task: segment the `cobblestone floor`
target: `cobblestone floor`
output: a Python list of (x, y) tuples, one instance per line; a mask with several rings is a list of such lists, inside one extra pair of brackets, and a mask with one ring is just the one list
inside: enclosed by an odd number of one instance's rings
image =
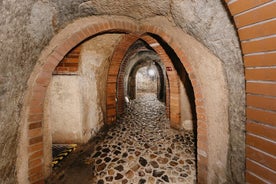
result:
[(117, 125), (111, 128), (107, 133), (107, 137), (101, 142), (96, 145), (95, 150), (87, 161), (93, 165), (94, 177), (94, 182), (98, 184), (111, 183), (155, 184), (168, 183), (195, 183), (195, 149), (193, 133), (189, 131), (178, 131), (170, 128), (168, 120), (165, 115), (165, 106), (156, 99), (154, 95), (148, 94), (140, 97), (136, 100), (131, 102), (127, 111), (118, 121)]
[(169, 121), (166, 117), (164, 104), (158, 101), (155, 96), (150, 94), (140, 96), (137, 100), (131, 102), (126, 112), (118, 121), (115, 125), (109, 128), (105, 128), (101, 131), (87, 144), (78, 146), (76, 150), (72, 153), (54, 168), (51, 176), (46, 181), (47, 184), (73, 184), (77, 183), (88, 184), (160, 184), (166, 183), (179, 184), (191, 184), (196, 183), (195, 154), (194, 137), (192, 131), (179, 131), (170, 128)]

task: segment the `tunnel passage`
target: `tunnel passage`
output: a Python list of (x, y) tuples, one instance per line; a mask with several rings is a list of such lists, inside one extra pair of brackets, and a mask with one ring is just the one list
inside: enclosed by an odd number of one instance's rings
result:
[[(53, 80), (48, 91), (47, 105), (46, 110), (50, 111), (47, 117), (47, 121), (51, 124), (52, 130), (53, 149), (62, 143), (82, 143), (86, 142), (86, 137), (75, 137), (71, 135), (78, 135), (83, 131), (73, 127), (77, 126), (81, 129), (85, 130), (85, 123), (82, 119), (70, 121), (62, 116), (62, 114), (69, 113), (74, 116), (81, 117), (86, 117), (85, 113), (80, 111), (82, 107), (87, 108), (86, 101), (75, 101), (80, 97), (90, 95), (79, 89), (78, 85), (88, 84), (83, 83), (86, 79), (86, 69), (94, 65), (93, 57), (96, 57), (96, 62), (100, 62), (99, 55), (93, 56), (96, 53), (99, 54), (110, 46), (106, 46), (102, 41), (116, 38), (120, 39), (122, 35), (110, 34), (103, 34), (86, 41), (70, 51), (62, 62), (59, 63), (54, 72)], [(170, 124), (168, 119), (163, 119), (162, 116), (166, 114), (165, 108), (171, 105), (165, 101), (166, 91), (170, 91), (169, 85), (165, 86), (165, 81), (169, 81), (166, 69), (162, 60), (156, 52), (148, 45), (144, 41), (138, 40), (127, 51), (120, 67), (125, 67), (119, 69), (119, 73), (117, 79), (117, 96), (120, 95), (130, 99), (131, 103), (127, 102), (125, 105), (124, 112), (127, 111), (131, 119), (128, 118), (124, 119), (125, 113), (118, 114), (117, 118), (126, 122), (133, 121), (137, 119), (143, 119), (142, 125), (149, 121), (148, 117), (155, 117), (151, 124), (148, 124), (150, 128), (159, 127), (159, 122), (165, 130), (169, 129)], [(191, 141), (193, 145), (189, 152), (192, 162), (194, 174), (190, 177), (190, 181), (195, 180), (196, 161), (194, 156), (196, 155), (195, 150), (196, 140), (193, 136), (192, 128), (186, 131), (190, 137), (186, 140), (181, 136), (183, 142), (187, 141)], [(119, 94), (120, 80), (120, 75), (123, 81), (123, 94)], [(158, 136), (157, 133), (161, 131), (160, 127), (157, 132), (148, 131), (149, 136)], [(141, 113), (135, 114), (130, 110), (137, 107)], [(93, 75), (100, 69), (96, 68), (88, 71)], [(150, 114), (154, 108), (160, 109), (159, 113)], [(192, 106), (183, 104), (186, 111)], [(93, 88), (91, 81), (86, 88)], [(98, 44), (100, 49), (96, 50), (94, 44)], [(170, 53), (174, 60), (179, 59), (171, 53)], [(175, 180), (182, 174), (186, 176), (187, 173), (183, 171)], [(187, 150), (184, 146), (180, 151)], [(160, 140), (159, 145), (166, 140)], [(166, 161), (172, 156), (167, 156)], [(132, 102), (137, 106), (131, 106)], [(66, 123), (67, 129), (63, 127)], [(139, 143), (139, 139), (135, 138), (137, 142)], [(133, 130), (129, 128), (128, 131), (130, 132)], [(97, 77), (102, 77), (103, 73)], [(75, 85), (73, 81), (78, 81)], [(127, 125), (126, 126), (131, 127), (134, 125)], [(66, 101), (67, 97), (71, 100)], [(187, 74), (181, 74), (187, 77)], [(145, 134), (140, 132), (136, 134)], [(134, 82), (134, 86), (130, 85)], [(186, 94), (182, 96), (188, 97)], [(142, 129), (138, 127), (134, 129)], [(67, 106), (67, 109), (62, 108)], [(172, 134), (172, 137), (177, 136)], [(120, 120), (118, 124), (122, 123)], [(168, 139), (172, 139), (170, 136)], [(90, 144), (94, 144), (92, 141)], [(169, 178), (170, 176), (164, 176)]]
[[(118, 122), (109, 128), (104, 134), (99, 132), (98, 138), (91, 141), (80, 149), (84, 150), (76, 152), (79, 156), (74, 156), (75, 159), (68, 158), (62, 166), (70, 165), (70, 167), (64, 167), (54, 171), (51, 178), (49, 178), (48, 183), (76, 183), (80, 181), (85, 184), (90, 183), (100, 184), (105, 183), (184, 183), (191, 184), (196, 182), (195, 138), (192, 131), (183, 131), (170, 128), (169, 124), (169, 120), (166, 116), (165, 105), (157, 99), (156, 94), (152, 93), (144, 93), (140, 95), (126, 107), (126, 111), (121, 117), (117, 119)], [(63, 173), (63, 177), (59, 177), (61, 170)], [(87, 173), (85, 176), (81, 173)]]
[[(105, 122), (109, 124), (116, 121), (116, 91), (117, 77), (121, 63), (129, 47), (138, 39), (144, 40), (159, 56), (164, 63), (166, 74), (167, 72), (166, 91), (166, 113), (170, 120), (170, 126), (174, 128), (180, 128), (180, 99), (181, 81), (178, 74), (179, 68), (170, 60), (174, 59), (175, 62), (181, 62), (180, 66), (185, 67), (193, 87), (197, 112), (196, 116), (197, 122), (197, 157), (198, 161), (197, 170), (199, 181), (211, 180), (214, 176), (206, 174), (218, 170), (216, 173), (223, 181), (226, 167), (225, 161), (226, 155), (219, 152), (226, 152), (227, 148), (227, 118), (227, 101), (226, 100), (227, 92), (223, 93), (222, 89), (225, 89), (225, 85), (220, 61), (214, 56), (203, 46), (194, 39), (171, 25), (171, 23), (162, 19), (162, 25), (157, 17), (156, 21), (151, 20), (152, 26), (146, 22), (137, 24), (126, 18), (127, 24), (121, 24), (104, 16), (102, 24), (97, 21), (86, 22), (85, 25), (78, 21), (74, 22), (79, 26), (70, 26), (65, 28), (66, 37), (72, 40), (64, 39), (63, 30), (46, 50), (46, 54), (42, 54), (41, 63), (34, 72), (30, 80), (30, 84), (33, 84), (28, 91), (29, 95), (29, 100), (43, 104), (46, 90), (52, 78), (52, 73), (57, 64), (60, 62), (69, 51), (83, 41), (92, 38), (103, 43), (113, 43), (106, 47), (100, 44), (93, 44), (97, 48), (101, 48), (104, 54), (99, 58), (97, 52), (93, 51), (93, 47), (89, 47), (85, 52), (93, 55), (93, 67), (81, 67), (88, 80), (77, 80), (75, 84), (79, 84), (80, 81), (97, 88), (79, 88), (87, 85), (81, 85), (76, 88), (86, 92), (97, 91), (101, 98), (94, 98), (99, 100), (96, 106), (90, 106), (88, 95), (85, 95), (81, 98), (85, 104), (92, 108), (80, 108), (86, 112), (101, 112), (94, 114), (85, 114), (84, 122), (89, 122), (90, 118), (97, 117), (99, 121), (92, 125), (98, 128)], [(43, 153), (34, 159), (40, 160), (41, 166), (31, 178), (37, 180), (45, 177), (50, 173), (49, 166), (50, 161), (49, 154), (51, 144), (50, 128), (47, 122), (42, 119), (46, 116), (42, 112), (35, 110), (33, 105), (29, 103), (27, 114), (31, 128), (37, 125), (36, 121), (43, 121), (43, 127), (39, 125), (38, 129), (43, 133), (43, 139), (39, 137), (30, 138), (31, 142), (28, 142), (31, 153), (28, 155), (33, 155), (39, 152)], [(85, 69), (105, 69), (109, 64), (109, 71), (96, 73), (106, 74), (107, 78), (101, 75), (95, 76)], [(37, 162), (30, 162), (29, 165), (18, 165), (21, 167), (28, 168), (33, 171)], [(93, 136), (95, 132), (85, 129), (81, 133), (88, 136)], [(115, 36), (116, 38), (106, 40), (102, 37), (108, 33), (113, 33), (109, 36)], [(216, 146), (207, 143), (209, 139), (216, 140)], [(124, 104), (124, 99), (117, 98), (117, 103)], [(89, 24), (93, 25), (91, 29), (86, 29)], [(215, 158), (217, 162), (209, 162), (208, 159), (212, 160)], [(83, 128), (89, 126), (92, 124), (84, 124)], [(184, 50), (189, 51), (188, 54), (184, 54)], [(21, 154), (24, 158), (29, 154)], [(41, 142), (41, 148), (36, 145)], [(220, 105), (214, 107), (214, 103)], [(37, 117), (35, 113), (41, 113)], [(219, 128), (221, 134), (217, 134)], [(124, 94), (123, 91), (117, 94)], [(181, 38), (176, 36), (181, 34)], [(19, 174), (24, 174), (24, 170)], [(138, 29), (141, 33), (137, 34)], [(84, 59), (83, 61), (92, 61)], [(102, 84), (106, 82), (107, 86)], [(27, 131), (34, 132), (31, 129)], [(209, 92), (211, 87), (212, 93)], [(108, 50), (108, 54), (104, 53)], [(92, 129), (97, 131), (100, 129)]]
[[(167, 75), (165, 71), (165, 67), (157, 53), (145, 42), (139, 39), (129, 48), (122, 62), (120, 72), (117, 80), (119, 81), (123, 79), (119, 78), (124, 75), (123, 82), (124, 86), (117, 84), (117, 88), (124, 87), (124, 96), (130, 99), (135, 99), (137, 92), (144, 90), (141, 88), (147, 88), (147, 85), (142, 85), (145, 83), (140, 83), (141, 85), (137, 84), (139, 83), (138, 79), (149, 76), (151, 78), (144, 78), (144, 80), (147, 80), (149, 86), (150, 81), (157, 81), (151, 84), (155, 87), (157, 98), (161, 101), (165, 102), (166, 96), (166, 86), (165, 84), (167, 80)], [(142, 75), (141, 71), (142, 67), (145, 69)], [(139, 76), (137, 79), (137, 75)]]
[[(136, 88), (135, 92), (135, 96), (143, 95), (145, 93), (151, 93), (155, 94), (156, 97), (158, 93), (159, 94), (161, 93), (159, 92), (158, 92), (157, 87), (160, 86), (160, 82), (157, 81), (159, 80), (159, 76), (156, 69), (155, 64), (152, 64), (152, 63), (147, 66), (141, 67), (135, 72), (133, 72), (132, 76), (135, 84), (134, 88)], [(154, 66), (151, 66), (152, 65)], [(157, 83), (158, 82), (158, 85)]]

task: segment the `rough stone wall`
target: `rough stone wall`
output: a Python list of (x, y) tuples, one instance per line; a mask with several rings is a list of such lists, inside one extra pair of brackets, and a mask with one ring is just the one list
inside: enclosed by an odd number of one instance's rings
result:
[[(0, 61), (0, 146), (0, 183), (16, 183), (16, 170), (15, 168), (17, 148), (18, 140), (19, 136), (18, 131), (20, 119), (20, 113), (22, 109), (23, 98), (27, 85), (27, 81), (41, 51), (48, 43), (54, 34), (54, 30), (58, 30), (66, 21), (67, 23), (73, 19), (80, 16), (78, 9), (78, 5), (74, 10), (75, 4), (70, 1), (57, 1), (54, 3), (47, 1), (40, 1), (30, 0), (26, 1), (2, 0), (0, 3), (0, 49), (1, 56)], [(74, 1), (74, 2), (82, 3), (79, 1)]]
[(223, 61), (225, 71), (229, 89), (230, 99), (229, 115), (230, 119), (230, 149), (228, 158), (229, 162), (229, 178), (233, 179), (235, 183), (243, 183), (244, 157), (244, 137), (243, 133), (244, 111), (244, 87), (243, 70), (238, 43), (235, 31), (227, 17), (227, 14), (219, 0), (197, 1), (189, 0), (185, 1), (175, 0), (172, 1), (166, 0), (158, 2), (154, 1), (128, 1), (124, 0), (116, 1), (100, 0), (84, 3), (84, 0), (70, 0), (50, 1), (44, 0), (40, 1), (30, 0), (26, 1), (2, 0), (0, 3), (0, 54), (1, 52), (0, 65), (0, 136), (0, 183), (16, 183), (16, 173), (15, 168), (16, 156), (16, 146), (18, 142), (18, 136), (17, 132), (19, 125), (24, 93), (27, 86), (27, 81), (41, 51), (48, 43), (51, 38), (60, 28), (64, 27), (73, 20), (81, 16), (105, 14), (109, 15), (113, 14), (124, 15), (140, 19), (147, 17), (158, 15), (168, 16), (169, 20), (173, 21), (185, 31), (192, 35), (204, 44)]
[[(17, 132), (20, 120), (20, 112), (22, 108), (23, 98), (23, 93), (26, 89), (26, 84), (35, 63), (42, 49), (47, 43), (49, 41), (53, 34), (50, 27), (51, 22), (48, 21), (52, 14), (51, 9), (44, 9), (39, 15), (39, 12), (33, 9), (37, 9), (33, 5), (35, 1), (29, 1), (1, 0), (0, 5), (0, 54), (1, 52), (0, 63), (0, 133), (0, 183), (16, 183), (16, 173), (15, 168), (18, 136)], [(32, 34), (37, 31), (40, 32), (36, 34)]]
[(115, 1), (109, 0), (92, 0), (94, 1), (89, 1), (85, 2), (80, 5), (80, 9), (82, 12), (86, 12), (90, 14), (101, 15), (122, 15), (130, 17), (137, 19), (142, 19), (148, 17), (152, 17), (157, 15), (161, 15), (166, 16), (169, 14), (170, 6), (170, 0), (162, 0), (157, 2), (155, 1), (141, 0), (137, 1), (133, 0), (119, 0)]

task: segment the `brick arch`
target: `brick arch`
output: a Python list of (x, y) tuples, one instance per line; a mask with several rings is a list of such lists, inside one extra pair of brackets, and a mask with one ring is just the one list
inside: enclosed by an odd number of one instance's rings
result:
[(123, 32), (127, 33), (134, 32), (139, 28), (132, 20), (125, 18), (114, 20), (110, 18), (103, 17), (101, 18), (85, 18), (75, 21), (73, 24), (69, 25), (52, 39), (48, 47), (42, 52), (38, 62), (33, 71), (28, 82), (28, 89), (26, 93), (24, 104), (24, 111), (22, 121), (22, 128), (23, 126), (22, 134), (20, 131), (21, 138), (19, 146), (19, 153), (20, 157), (17, 162), (18, 176), (19, 180), (23, 183), (29, 182), (32, 183), (43, 182), (44, 178), (49, 174), (49, 169), (45, 161), (45, 157), (44, 153), (46, 148), (45, 141), (45, 137), (43, 137), (44, 130), (43, 119), (43, 108), (46, 91), (52, 77), (52, 73), (57, 65), (70, 50), (83, 41), (91, 36), (105, 32)]
[(275, 16), (276, 2), (272, 0), (246, 1), (237, 0), (237, 1), (224, 0), (227, 7), (234, 21), (240, 41), (245, 69), (246, 91), (246, 140), (245, 153), (246, 169), (245, 174), (247, 183), (271, 183), (275, 182), (276, 166), (272, 164), (275, 160), (275, 137), (276, 133), (275, 129), (276, 115), (276, 98), (276, 68), (275, 70), (276, 63), (276, 23)]
[[(107, 123), (112, 123), (116, 118), (117, 113), (116, 110), (116, 103), (118, 104), (118, 112), (119, 114), (123, 112), (125, 103), (124, 96), (123, 78), (126, 65), (126, 63), (122, 63), (123, 59), (127, 52), (130, 46), (140, 38), (150, 45), (151, 44), (158, 44), (153, 48), (160, 57), (165, 67), (169, 67), (173, 71), (167, 72), (168, 82), (168, 86), (166, 89), (167, 98), (166, 102), (166, 109), (168, 117), (170, 117), (171, 121), (171, 126), (175, 128), (180, 128), (180, 93), (179, 78), (175, 69), (169, 57), (165, 51), (157, 41), (149, 36), (147, 36), (140, 34), (142, 36), (136, 35), (126, 35), (117, 46), (113, 53), (114, 53), (112, 58), (109, 70), (107, 84), (107, 101), (106, 99), (107, 105), (107, 116), (106, 114), (107, 119)], [(119, 86), (117, 93), (116, 88), (117, 81)], [(117, 101), (116, 100), (116, 95), (118, 92)]]
[[(23, 135), (21, 136), (20, 155), (26, 155), (21, 157), (20, 159), (18, 167), (20, 178), (23, 178), (31, 183), (43, 182), (48, 173), (44, 170), (46, 166), (43, 153), (45, 150), (45, 138), (43, 138), (43, 107), (45, 95), (48, 86), (51, 79), (52, 73), (57, 65), (67, 53), (67, 52), (86, 39), (94, 35), (107, 32), (117, 32), (132, 33), (133, 37), (133, 40), (137, 39), (137, 32), (150, 33), (157, 35), (171, 47), (177, 55), (187, 71), (193, 86), (195, 94), (198, 125), (198, 145), (198, 183), (207, 183), (208, 165), (208, 158), (207, 121), (207, 116), (205, 112), (204, 97), (201, 92), (201, 88), (199, 80), (195, 74), (191, 65), (182, 50), (180, 44), (170, 36), (170, 33), (166, 33), (160, 28), (146, 24), (139, 25), (139, 23), (135, 22), (131, 19), (123, 17), (91, 17), (78, 20), (68, 26), (54, 37), (47, 48), (42, 52), (38, 62), (28, 82), (28, 88), (25, 99), (24, 108), (24, 114), (22, 119)], [(22, 164), (24, 159), (28, 160), (28, 164)], [(119, 55), (115, 57), (123, 57)], [(132, 42), (129, 38), (128, 41)]]
[[(129, 58), (140, 52), (140, 50), (136, 50), (138, 51), (135, 53), (134, 54), (135, 50), (133, 50), (129, 56), (130, 57), (125, 58), (124, 59), (121, 64), (120, 70), (118, 74), (118, 88), (119, 88), (118, 92), (123, 93), (121, 94), (122, 96), (124, 91), (125, 93), (125, 87), (129, 87), (124, 85), (123, 86), (125, 79), (126, 74), (127, 76), (129, 76), (132, 69), (131, 68), (128, 72), (127, 69), (129, 62)], [(159, 70), (161, 81), (164, 77), (165, 78), (164, 76), (163, 71), (160, 66), (160, 68)], [(122, 100), (118, 100), (118, 104), (124, 107), (125, 101), (123, 97)], [(166, 111), (169, 111), (170, 106), (168, 101), (166, 104)], [(167, 92), (166, 92), (169, 96), (169, 90), (170, 89), (166, 88)], [(150, 51), (155, 54), (158, 55), (158, 54), (153, 51), (149, 50), (146, 51)], [(134, 65), (131, 67), (135, 67), (135, 64)], [(139, 63), (139, 59), (136, 63), (136, 65), (138, 61)], [(117, 95), (120, 96), (120, 94)], [(120, 112), (121, 111), (117, 112), (120, 113)], [(159, 67), (159, 64), (158, 65)], [(160, 84), (160, 81), (159, 82)], [(122, 109), (123, 111), (123, 108)]]
[[(128, 95), (128, 96), (133, 97), (130, 99), (136, 99), (136, 94), (132, 94), (135, 93), (136, 93), (137, 86), (136, 88), (136, 82), (137, 78), (136, 77), (138, 70), (144, 67), (149, 65), (146, 63), (141, 63), (144, 61), (138, 60), (137, 60), (135, 64), (134, 63), (130, 70), (125, 73), (128, 76), (132, 76), (132, 78), (128, 80), (127, 84), (130, 85), (130, 84), (132, 80), (132, 84), (135, 83), (133, 86), (127, 86), (126, 87), (134, 90), (130, 92), (129, 90)], [(165, 79), (168, 79), (163, 75), (167, 75), (164, 72), (164, 67), (161, 66), (161, 63), (155, 60), (153, 60), (151, 61), (155, 63), (156, 72), (158, 73), (157, 84), (157, 88), (156, 95), (158, 100), (165, 102), (165, 101), (162, 97), (162, 93), (166, 94), (165, 90), (164, 92), (165, 84)], [(166, 106), (167, 108), (167, 105)]]
[[(125, 93), (125, 95), (126, 93), (131, 100), (132, 100), (136, 98), (136, 94), (135, 93), (136, 89), (135, 85), (133, 86), (134, 85), (127, 85), (125, 89), (124, 87)], [(138, 54), (142, 52), (154, 54), (157, 55), (154, 52), (148, 49), (144, 50), (146, 49), (141, 50), (140, 49), (136, 50), (132, 50), (131, 53), (132, 54), (129, 54), (127, 58), (123, 60), (128, 60), (128, 62), (131, 57), (135, 57), (136, 54)], [(128, 64), (127, 70), (125, 74), (127, 75), (125, 76), (134, 76), (130, 74), (130, 69)], [(126, 83), (129, 84), (130, 81), (135, 81), (131, 79), (131, 80), (128, 79), (129, 82)], [(141, 61), (139, 60), (135, 61), (137, 62)], [(126, 63), (129, 64), (129, 63), (130, 62)], [(134, 66), (135, 65), (131, 66), (134, 67)], [(124, 81), (126, 81), (125, 78)], [(158, 99), (160, 99), (159, 97)]]
[[(201, 155), (200, 152), (202, 151), (208, 153), (208, 149), (207, 147), (208, 143), (207, 134), (207, 122), (204, 104), (204, 98), (202, 95), (200, 86), (197, 78), (193, 71), (193, 70), (189, 62), (188, 63), (186, 57), (180, 47), (176, 43), (172, 41), (172, 38), (168, 36), (165, 32), (153, 26), (144, 26), (145, 32), (152, 33), (161, 37), (165, 42), (171, 46), (176, 53), (182, 63), (188, 74), (191, 81), (194, 92), (195, 98), (197, 118), (197, 148), (198, 152), (197, 157), (198, 160), (197, 167), (198, 178), (197, 179), (199, 183), (207, 183), (208, 165), (207, 167), (208, 161), (208, 155)], [(160, 53), (164, 60), (169, 56), (164, 54), (164, 49), (160, 46), (155, 50)], [(145, 36), (142, 38), (150, 43), (156, 43), (156, 40), (149, 36)], [(172, 81), (179, 85), (179, 76), (177, 79)], [(174, 72), (176, 72), (171, 61), (169, 67), (173, 67)], [(178, 118), (173, 122), (179, 122), (179, 117), (175, 117)], [(174, 94), (179, 98), (179, 90), (178, 94)], [(168, 99), (171, 100), (176, 100), (174, 99)], [(177, 123), (175, 126), (178, 127)], [(176, 75), (177, 77), (177, 72)]]
[(167, 95), (168, 93), (166, 102), (167, 100), (169, 107), (170, 108), (167, 108), (171, 124), (171, 127), (179, 129), (180, 127), (180, 79), (178, 75), (174, 65), (170, 57), (156, 39), (148, 35), (144, 35), (140, 38), (150, 45), (155, 45), (153, 48), (155, 51), (159, 56), (165, 67), (165, 68), (169, 68), (170, 71), (166, 71), (167, 76), (168, 80)]
[[(124, 99), (124, 89), (123, 85), (122, 76), (117, 82), (117, 77), (119, 77), (120, 70), (123, 74), (127, 63), (122, 63), (123, 59), (129, 48), (133, 44), (140, 38), (150, 45), (151, 44), (155, 44), (159, 42), (148, 36), (141, 36), (144, 34), (130, 34), (124, 36), (124, 37), (117, 46), (113, 53), (114, 53), (111, 62), (109, 69), (108, 76), (107, 85), (106, 90), (107, 88), (107, 105), (106, 103), (107, 111), (107, 123), (112, 123), (116, 118), (117, 113), (122, 113), (124, 109), (125, 100)], [(168, 81), (168, 86), (166, 89), (167, 98), (166, 102), (167, 110), (167, 114), (171, 119), (171, 126), (175, 128), (179, 128), (180, 118), (180, 99), (179, 92), (180, 94), (179, 83), (179, 78), (173, 64), (163, 48), (159, 44), (153, 48), (160, 57), (165, 66), (173, 70), (167, 73)], [(118, 81), (118, 92), (116, 91), (116, 87)], [(118, 112), (116, 112), (116, 106), (118, 106)], [(118, 101), (116, 103), (116, 97)], [(118, 93), (118, 97), (117, 97), (117, 93)]]
[[(117, 108), (116, 101), (116, 97), (118, 101), (119, 114), (123, 112), (124, 96), (124, 89), (119, 87), (118, 96), (117, 98), (117, 80), (120, 69), (121, 64), (124, 58), (127, 51), (131, 45), (139, 39), (139, 34), (126, 34), (120, 41), (113, 52), (113, 56), (112, 56), (108, 72), (106, 88), (107, 92), (106, 101), (106, 122), (109, 124), (115, 121), (116, 119), (117, 114), (116, 109)], [(123, 83), (123, 80), (119, 82)], [(123, 68), (127, 65), (125, 64)]]
[[(125, 93), (129, 86), (125, 86), (124, 81), (125, 83), (125, 76), (129, 74), (127, 70), (129, 65), (130, 57), (134, 56), (136, 54), (141, 52), (150, 51), (149, 49), (145, 50), (141, 50), (140, 49), (136, 50), (133, 50), (128, 56), (128, 51), (126, 51), (126, 54), (122, 62), (121, 61), (120, 69), (118, 73), (117, 84), (118, 84), (117, 87), (118, 90), (117, 91), (118, 103), (117, 101), (118, 110), (117, 114), (119, 115), (124, 112), (125, 106), (125, 100), (124, 95), (127, 93)], [(139, 61), (140, 60), (136, 61), (139, 62)]]

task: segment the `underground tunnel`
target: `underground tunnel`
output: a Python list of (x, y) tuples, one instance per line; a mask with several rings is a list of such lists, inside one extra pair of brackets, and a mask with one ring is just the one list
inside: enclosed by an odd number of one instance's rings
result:
[[(99, 182), (146, 182), (175, 183), (185, 181), (200, 183), (273, 183), (275, 179), (275, 53), (275, 0), (251, 1), (232, 0), (198, 1), (145, 1), (127, 1), (121, 0), (111, 3), (97, 0), (57, 1), (24, 1), (16, 2), (4, 0), (0, 2), (2, 20), (0, 26), (1, 73), (0, 78), (0, 132), (0, 183), (44, 183), (48, 182), (69, 183), (75, 179), (84, 183)], [(77, 175), (73, 168), (78, 169)]]

